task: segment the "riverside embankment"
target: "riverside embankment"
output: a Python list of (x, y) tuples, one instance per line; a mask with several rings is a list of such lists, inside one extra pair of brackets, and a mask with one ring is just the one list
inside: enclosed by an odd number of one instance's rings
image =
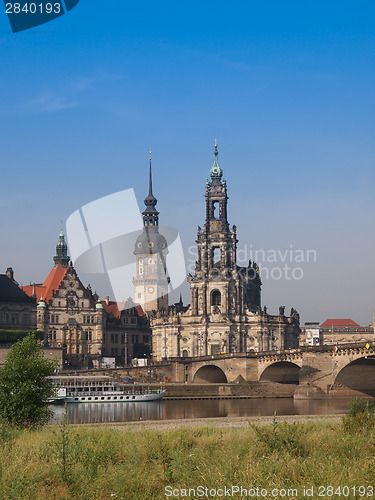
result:
[[(200, 384), (196, 383), (192, 384), (177, 384), (171, 383), (163, 384), (166, 391), (165, 399), (227, 399), (266, 398), (292, 398), (297, 386), (293, 384), (281, 384), (269, 382), (255, 382), (257, 383), (241, 384)], [(159, 386), (153, 385), (153, 387), (161, 387)]]

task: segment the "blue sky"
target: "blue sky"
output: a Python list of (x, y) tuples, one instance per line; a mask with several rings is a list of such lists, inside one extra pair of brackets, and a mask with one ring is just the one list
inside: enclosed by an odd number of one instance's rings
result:
[(213, 160), (214, 137), (219, 139), (219, 161), (229, 186), (229, 223), (238, 225), (239, 249), (285, 250), (290, 249), (316, 249), (317, 262), (303, 263), (303, 280), (263, 280), (263, 303), (274, 313), (279, 305), (298, 308), (303, 321), (322, 321), (328, 317), (350, 317), (362, 324), (370, 324), (374, 307), (374, 214), (375, 42), (373, 2), (316, 2), (306, 5), (301, 2), (210, 2), (127, 2), (123, 0), (82, 0), (70, 13), (48, 24), (12, 35), (6, 15), (0, 11), (0, 141), (2, 181), (0, 186), (1, 270), (13, 265), (19, 283), (41, 282), (50, 270), (61, 223), (77, 208), (100, 197), (132, 187), (141, 205), (147, 191), (148, 149), (153, 149), (154, 191), (159, 201), (160, 223), (179, 229), (185, 250), (194, 243), (197, 228), (204, 220), (204, 184)]

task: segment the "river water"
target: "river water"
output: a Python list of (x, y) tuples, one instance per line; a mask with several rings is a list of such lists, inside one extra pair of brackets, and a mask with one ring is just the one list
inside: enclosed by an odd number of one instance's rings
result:
[[(119, 403), (80, 403), (67, 405), (67, 414), (69, 423), (86, 423), (119, 422), (154, 420), (183, 419), (214, 417), (239, 417), (262, 416), (272, 416), (276, 410), (277, 415), (321, 415), (342, 413), (348, 409), (351, 398), (315, 400), (295, 400), (291, 398), (260, 398), (258, 399), (227, 399), (205, 400), (164, 400), (159, 402)], [(64, 406), (53, 406), (54, 414), (52, 422), (60, 423), (64, 413)]]

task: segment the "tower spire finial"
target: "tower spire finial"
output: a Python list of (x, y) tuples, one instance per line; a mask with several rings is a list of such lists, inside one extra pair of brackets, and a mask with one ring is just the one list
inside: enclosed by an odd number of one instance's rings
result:
[(156, 209), (155, 208), (156, 203), (157, 205), (157, 200), (154, 196), (153, 194), (152, 179), (152, 162), (151, 149), (150, 151), (150, 155), (149, 180), (149, 191), (147, 196), (144, 201), (145, 205), (146, 205), (146, 209), (143, 213), (143, 215), (149, 215), (150, 213), (154, 214), (158, 213)]
[(214, 154), (214, 163), (212, 167), (211, 166), (210, 174), (211, 178), (217, 178), (221, 179), (223, 172), (218, 163), (218, 152), (217, 147), (218, 149), (217, 140), (215, 137)]
[(151, 164), (152, 162), (152, 158), (151, 147), (150, 150), (150, 157), (149, 155), (150, 163), (149, 180), (149, 196), (153, 196), (152, 189), (152, 168)]

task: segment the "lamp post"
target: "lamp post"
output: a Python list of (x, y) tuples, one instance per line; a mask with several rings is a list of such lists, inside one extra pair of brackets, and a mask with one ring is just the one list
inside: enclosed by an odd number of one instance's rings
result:
[(125, 366), (129, 365), (128, 364), (128, 335), (127, 331), (125, 331), (124, 336), (124, 342)]

